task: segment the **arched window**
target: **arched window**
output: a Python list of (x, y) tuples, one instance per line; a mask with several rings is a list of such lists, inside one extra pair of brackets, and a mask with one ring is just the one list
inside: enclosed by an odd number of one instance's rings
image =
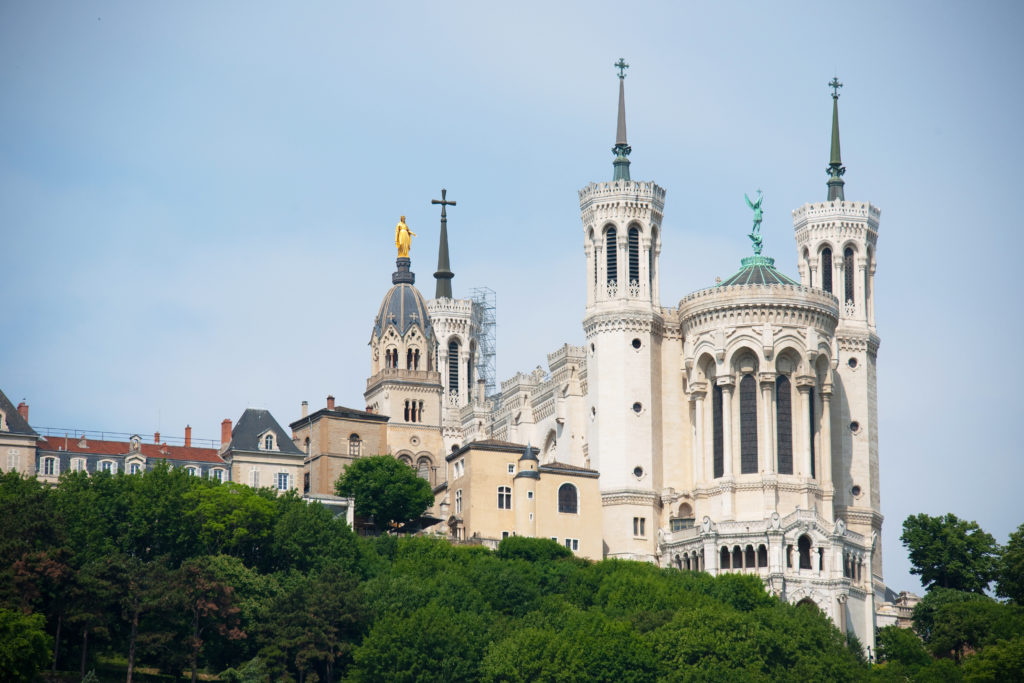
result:
[(822, 288), (824, 290), (830, 293), (833, 293), (832, 276), (832, 253), (831, 249), (826, 247), (821, 253)]
[(629, 228), (628, 235), (629, 263), (629, 284), (639, 284), (639, 229), (635, 226)]
[(407, 399), (404, 403), (404, 421), (409, 422), (410, 420), (410, 403)]
[(349, 438), (349, 455), (354, 457), (358, 457), (361, 452), (361, 442), (360, 438), (358, 434), (352, 433)]
[[(138, 463), (132, 463), (129, 468), (131, 474), (139, 474), (141, 471), (141, 465)], [(220, 473), (219, 469), (216, 473)]]
[(430, 475), (431, 461), (425, 457), (421, 457), (417, 463), (417, 475), (422, 479), (429, 481)]
[(758, 568), (763, 568), (768, 566), (767, 553), (766, 545), (762, 544), (758, 546), (758, 551), (757, 564)]
[(792, 420), (791, 384), (787, 375), (779, 375), (776, 381), (776, 430), (777, 438), (778, 474), (793, 474)]
[(846, 302), (854, 302), (854, 253), (851, 247), (847, 247), (844, 251), (843, 261), (844, 271), (845, 297)]
[(471, 344), (466, 364), (466, 376), (467, 380), (466, 383), (468, 395), (472, 395), (473, 381), (473, 367), (475, 351)]
[(657, 231), (652, 229), (652, 235), (651, 244), (648, 253), (648, 269), (649, 291), (653, 294), (654, 289), (653, 284), (655, 265), (654, 255), (655, 253), (655, 246), (657, 238)]
[(606, 233), (606, 261), (607, 283), (617, 283), (617, 230), (613, 227), (609, 227)]
[(451, 341), (448, 346), (448, 367), (449, 375), (448, 390), (455, 393), (459, 393), (459, 344), (455, 341)]
[(511, 500), (512, 492), (511, 487), (505, 486), (498, 486), (498, 509), (512, 509)]
[(455, 494), (455, 514), (461, 514), (462, 510), (462, 489), (458, 489)]
[(730, 555), (729, 551), (727, 547), (723, 546), (720, 551), (720, 569), (730, 569)]
[(732, 553), (732, 567), (735, 569), (739, 569), (743, 567), (743, 554), (741, 549), (738, 545), (734, 547)]
[(745, 550), (744, 565), (747, 568), (754, 568), (756, 565), (756, 559), (755, 550), (752, 545), (748, 545)]
[(419, 349), (413, 349), (413, 368), (411, 369), (417, 370), (419, 369), (420, 353)]
[(273, 435), (267, 434), (264, 438), (264, 450), (273, 450), (274, 446), (274, 442)]
[(563, 513), (578, 514), (578, 493), (576, 487), (569, 483), (563, 483), (558, 490), (558, 511)]
[(741, 448), (740, 452), (741, 460), (741, 473), (756, 473), (758, 468), (757, 419), (757, 392), (756, 381), (751, 374), (745, 374), (740, 382), (740, 414)]
[(810, 538), (806, 535), (801, 535), (798, 540), (799, 568), (802, 569), (811, 569), (811, 562), (810, 558), (811, 542)]
[(712, 390), (713, 444), (713, 475), (715, 479), (724, 476), (723, 420), (723, 394), (720, 386), (715, 385)]

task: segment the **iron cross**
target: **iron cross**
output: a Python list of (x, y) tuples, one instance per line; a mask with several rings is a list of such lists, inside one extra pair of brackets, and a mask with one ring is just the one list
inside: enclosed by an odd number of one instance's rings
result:
[(625, 63), (624, 59), (620, 57), (619, 61), (614, 65), (619, 71), (619, 78), (624, 80), (625, 74), (625, 69), (629, 68), (629, 64)]
[(828, 85), (830, 87), (833, 89), (833, 97), (838, 99), (838, 89), (844, 86), (838, 80), (835, 76)]
[(432, 199), (431, 202), (433, 204), (440, 204), (442, 207), (442, 211), (441, 215), (442, 219), (446, 218), (446, 205), (456, 206), (456, 202), (446, 200), (446, 189), (443, 188), (441, 193), (442, 197), (442, 200)]

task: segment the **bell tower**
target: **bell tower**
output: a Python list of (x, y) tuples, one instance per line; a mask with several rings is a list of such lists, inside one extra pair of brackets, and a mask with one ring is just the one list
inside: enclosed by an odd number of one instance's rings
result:
[[(831, 140), (826, 201), (806, 204), (793, 212), (801, 284), (827, 291), (839, 300), (839, 317), (832, 367), (815, 368), (823, 381), (821, 395), (814, 397), (817, 420), (824, 414), (832, 414), (828, 429), (819, 432), (831, 440), (834, 517), (843, 519), (850, 530), (869, 538), (881, 532), (882, 516), (880, 511), (877, 389), (876, 363), (880, 340), (875, 326), (874, 281), (880, 209), (867, 202), (845, 200), (845, 170), (841, 159), (838, 105), (840, 82), (834, 77), (829, 84), (833, 101)], [(881, 548), (878, 544), (872, 558), (876, 585), (882, 585)], [(821, 412), (825, 401), (830, 401), (830, 413)]]
[(588, 466), (600, 470), (607, 556), (649, 560), (655, 559), (662, 479), (661, 391), (654, 383), (662, 376), (661, 351), (664, 323), (659, 302), (658, 262), (665, 190), (652, 182), (631, 180), (625, 114), (624, 80), (628, 66), (621, 58), (615, 65), (619, 80), (618, 110), (612, 181), (589, 184), (579, 192), (586, 262), (586, 310), (584, 328), (587, 339)]

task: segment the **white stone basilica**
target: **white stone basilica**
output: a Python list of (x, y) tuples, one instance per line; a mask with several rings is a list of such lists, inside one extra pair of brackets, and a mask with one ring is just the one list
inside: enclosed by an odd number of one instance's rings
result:
[[(876, 377), (877, 336), (874, 315), (874, 275), (880, 210), (869, 203), (845, 200), (838, 123), (838, 82), (833, 80), (833, 128), (826, 201), (808, 203), (793, 212), (800, 282), (789, 279), (760, 251), (759, 200), (755, 208), (754, 252), (735, 275), (711, 287), (687, 294), (673, 306), (662, 306), (658, 275), (666, 191), (655, 183), (630, 179), (624, 103), (624, 63), (620, 62), (618, 125), (612, 181), (589, 184), (579, 192), (587, 295), (583, 346), (565, 345), (547, 356), (548, 369), (516, 374), (488, 396), (477, 369), (481, 330), (472, 300), (452, 298), (444, 217), (436, 299), (425, 302), (430, 323), (409, 332), (412, 346), (436, 344), (435, 360), (422, 360), (420, 390), (440, 396), (440, 416), (426, 404), (421, 419), (440, 431), (437, 513), (464, 539), (450, 481), (470, 474), (450, 471), (452, 456), (473, 442), (533, 444), (539, 451), (540, 472), (546, 465), (598, 473), (601, 519), (579, 519), (580, 535), (599, 533), (604, 556), (640, 560), (678, 569), (758, 574), (772, 592), (791, 602), (811, 601), (865, 645), (873, 646), (876, 608), (886, 599), (881, 562)], [(381, 410), (379, 384), (368, 388), (368, 404), (400, 422), (403, 409)], [(390, 362), (374, 341), (375, 373)]]

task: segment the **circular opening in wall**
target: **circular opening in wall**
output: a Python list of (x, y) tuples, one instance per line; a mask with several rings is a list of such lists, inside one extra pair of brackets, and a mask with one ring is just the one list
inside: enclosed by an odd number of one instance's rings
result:
[(642, 344), (640, 339), (635, 337), (632, 341), (632, 347), (635, 349), (640, 349)]
[(855, 421), (852, 421), (849, 426), (851, 431), (853, 432), (857, 432), (861, 429), (860, 428), (859, 422)]
[(851, 357), (848, 361), (848, 365), (851, 369), (855, 369), (857, 367), (858, 363), (857, 359), (855, 357)]
[(418, 446), (420, 442), (420, 440), (418, 436), (412, 436), (409, 441), (412, 446)]
[(638, 466), (636, 466), (633, 471), (634, 476), (639, 479), (643, 477), (644, 471), (642, 467)]
[(459, 449), (459, 445), (457, 444), (453, 444), (451, 448), (451, 452), (454, 453)]
[(861, 494), (861, 487), (858, 485), (854, 485), (851, 489), (851, 494), (855, 497), (859, 497)]
[(635, 402), (632, 406), (633, 411), (636, 413), (640, 413), (642, 410), (642, 404), (639, 402)]

